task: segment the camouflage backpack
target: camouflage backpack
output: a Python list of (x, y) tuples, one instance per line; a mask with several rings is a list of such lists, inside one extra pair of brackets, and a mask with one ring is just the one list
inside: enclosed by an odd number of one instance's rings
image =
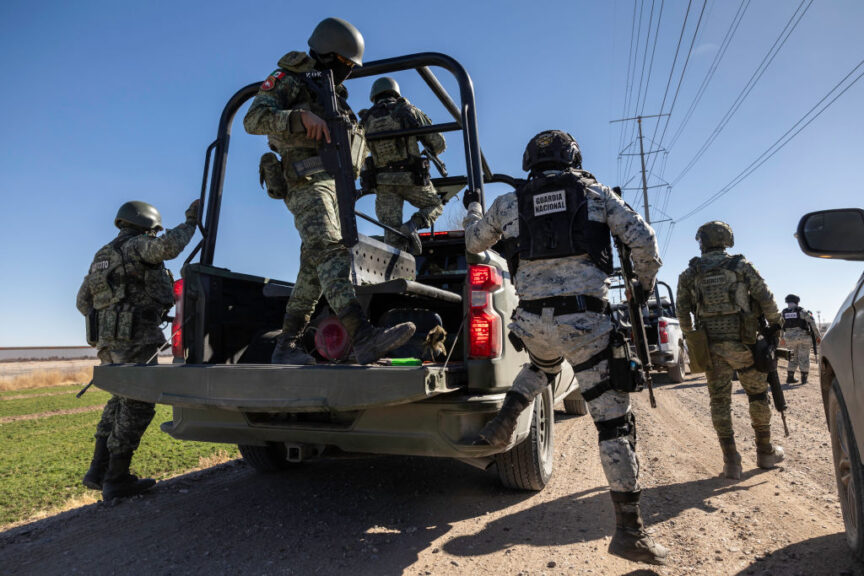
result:
[[(378, 102), (363, 116), (362, 122), (367, 134), (418, 127), (419, 123), (410, 112), (410, 106), (403, 97), (396, 100), (389, 99)], [(381, 167), (389, 165), (406, 163), (413, 157), (419, 157), (419, 149), (415, 138), (398, 137), (384, 140), (371, 140), (367, 143), (376, 166)]]
[(710, 318), (750, 312), (749, 299), (749, 293), (746, 284), (740, 276), (737, 270), (740, 263), (743, 259), (743, 255), (735, 255), (728, 258), (718, 265), (710, 268), (705, 268), (698, 257), (690, 261), (696, 272), (694, 283), (696, 294), (697, 309), (696, 314), (697, 318)]

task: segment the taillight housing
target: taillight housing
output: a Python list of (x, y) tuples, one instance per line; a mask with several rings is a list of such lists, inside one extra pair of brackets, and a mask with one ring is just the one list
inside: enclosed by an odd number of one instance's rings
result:
[(664, 320), (660, 320), (658, 325), (659, 335), (659, 339), (660, 343), (665, 344), (669, 343), (669, 335), (667, 330), (668, 322)]
[(183, 306), (184, 280), (182, 278), (174, 282), (173, 287), (173, 292), (175, 308), (174, 318), (172, 322), (172, 334), (171, 338), (172, 352), (173, 356), (177, 358), (184, 358), (183, 342), (182, 338)]
[(471, 265), (468, 270), (469, 296), (469, 320), (468, 324), (469, 338), (469, 358), (484, 359), (499, 357), (502, 351), (501, 332), (502, 320), (492, 305), (492, 293), (503, 286), (503, 277), (500, 270), (492, 266), (486, 265)]

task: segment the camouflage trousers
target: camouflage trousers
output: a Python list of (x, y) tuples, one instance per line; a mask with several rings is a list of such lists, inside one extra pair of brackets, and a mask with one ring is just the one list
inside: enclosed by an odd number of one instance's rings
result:
[(308, 316), (313, 312), (322, 292), (333, 311), (341, 313), (356, 296), (354, 287), (350, 279), (351, 255), (342, 240), (334, 180), (321, 178), (299, 184), (292, 184), (284, 201), (294, 217), (295, 226), (299, 233), (301, 241), (299, 272), (292, 293), (286, 308), (286, 316)]
[[(443, 204), (432, 183), (425, 186), (411, 184), (407, 185), (403, 184), (396, 185), (384, 184), (379, 182), (376, 188), (376, 200), (375, 209), (377, 218), (382, 223), (398, 229), (403, 224), (403, 201), (407, 201), (419, 210), (409, 218), (417, 229), (429, 228), (443, 212)], [(384, 239), (389, 245), (398, 246), (403, 242), (402, 238), (386, 230)], [(378, 177), (383, 178), (384, 174)]]
[[(96, 438), (107, 438), (107, 444), (110, 454), (116, 456), (131, 456), (138, 447), (142, 436), (155, 415), (155, 408), (153, 404), (113, 395), (105, 406), (95, 434)], [(124, 363), (146, 363), (158, 349), (160, 345), (151, 343), (122, 347), (102, 348), (97, 352), (101, 364)], [(151, 361), (152, 365), (157, 362), (155, 358)]]
[[(590, 312), (544, 317), (518, 309), (509, 328), (524, 342), (535, 365), (548, 373), (557, 373), (560, 369), (560, 361), (556, 366), (556, 359), (563, 359), (575, 366), (586, 362), (609, 347), (612, 324), (608, 315)], [(589, 413), (598, 429), (601, 463), (611, 491), (630, 492), (639, 490), (639, 462), (636, 452), (635, 424), (630, 420), (630, 434), (604, 439), (604, 423), (621, 419), (632, 419), (629, 394), (609, 389), (593, 397), (591, 390), (597, 386), (605, 386), (609, 380), (608, 360), (604, 359), (590, 367), (575, 373), (581, 391), (585, 396)], [(546, 376), (530, 369), (525, 365), (514, 383), (514, 390), (532, 398), (541, 392), (547, 384)]]
[(812, 347), (812, 340), (810, 334), (804, 330), (799, 328), (795, 328), (784, 332), (783, 338), (787, 347), (790, 351), (791, 355), (788, 364), (787, 371), (794, 372), (797, 368), (802, 373), (808, 373), (810, 366), (810, 354)]
[(731, 414), (732, 374), (737, 370), (740, 382), (749, 399), (749, 412), (753, 428), (758, 431), (770, 431), (771, 411), (767, 394), (768, 385), (766, 374), (759, 372), (753, 368), (753, 354), (746, 345), (736, 341), (711, 342), (710, 351), (713, 368), (706, 373), (712, 420), (716, 432), (719, 438), (730, 438), (734, 436)]

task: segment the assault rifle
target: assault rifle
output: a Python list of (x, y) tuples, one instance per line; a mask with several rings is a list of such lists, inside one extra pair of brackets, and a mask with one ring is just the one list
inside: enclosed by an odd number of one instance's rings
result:
[(435, 154), (424, 145), (423, 150), (421, 154), (423, 155), (435, 166), (441, 177), (447, 178), (448, 174), (445, 163)]
[(777, 370), (777, 356), (788, 356), (788, 350), (777, 348), (777, 330), (772, 330), (764, 316), (759, 316), (759, 332), (762, 337), (753, 347), (754, 365), (756, 370), (767, 374), (767, 379), (771, 392), (775, 409), (780, 413), (784, 429), (785, 436), (790, 436), (785, 413), (788, 407)]
[(818, 363), (819, 359), (817, 344), (817, 340), (815, 332), (812, 327), (807, 326), (811, 329), (809, 331), (811, 339), (813, 351), (815, 358)]
[[(635, 278), (631, 258), (631, 250), (619, 237), (613, 236), (621, 265), (621, 273), (625, 288), (632, 332), (633, 343), (642, 366), (644, 380), (649, 393), (650, 406), (654, 409), (657, 405), (653, 390), (653, 384), (650, 372), (652, 368), (643, 318), (641, 306), (647, 299), (642, 287)], [(620, 197), (622, 193), (620, 187), (614, 187), (613, 191)]]
[[(344, 244), (350, 248), (357, 244), (359, 240), (354, 209), (357, 197), (355, 184), (351, 134), (355, 132), (356, 127), (350, 116), (340, 110), (331, 70), (319, 71), (307, 71), (304, 76), (307, 84), (317, 96), (324, 110), (322, 119), (326, 122), (330, 135), (330, 144), (323, 139), (319, 146), (320, 168), (329, 173), (335, 181), (341, 231)], [(298, 167), (298, 172), (313, 173), (319, 166)]]

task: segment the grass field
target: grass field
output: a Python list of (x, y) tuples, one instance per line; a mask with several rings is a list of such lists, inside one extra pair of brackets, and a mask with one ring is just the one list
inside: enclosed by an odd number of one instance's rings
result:
[[(100, 410), (110, 395), (93, 387), (80, 400), (74, 397), (81, 384), (0, 391), (0, 516), (0, 528), (51, 510), (68, 508), (71, 503), (92, 501), (100, 498), (100, 493), (85, 489), (80, 481), (89, 464), (93, 449), (93, 434), (101, 414)], [(161, 479), (203, 466), (238, 457), (236, 446), (178, 441), (159, 431), (159, 424), (171, 419), (171, 407), (157, 406), (156, 416), (144, 436), (132, 464), (133, 472), (139, 475)], [(88, 411), (47, 415), (56, 411), (71, 411), (79, 408)]]

